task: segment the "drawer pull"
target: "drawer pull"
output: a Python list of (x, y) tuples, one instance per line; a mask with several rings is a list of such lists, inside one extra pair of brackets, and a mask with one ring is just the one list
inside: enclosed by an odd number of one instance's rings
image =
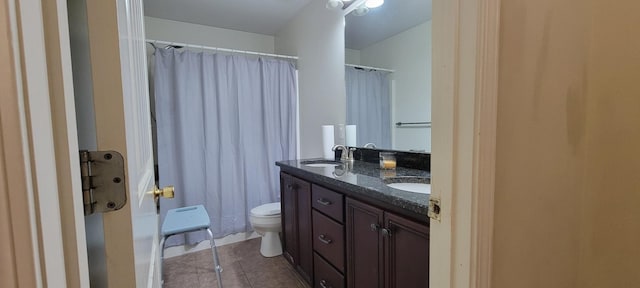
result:
[(324, 234), (320, 234), (322, 235), (319, 235), (318, 239), (323, 243), (328, 245), (332, 243), (332, 240), (327, 238), (326, 237)]
[(371, 224), (370, 227), (371, 227), (371, 231), (374, 231), (375, 232), (379, 230), (380, 226), (381, 225), (375, 224)]
[(320, 205), (328, 206), (332, 204), (332, 202), (324, 199), (322, 198), (318, 199), (317, 198), (317, 203), (322, 204)]
[(382, 230), (382, 234), (385, 236), (390, 237), (392, 236), (392, 233), (390, 229), (383, 228)]
[(326, 284), (328, 283), (324, 280), (321, 280), (320, 282), (320, 286), (323, 288), (332, 288), (332, 286)]

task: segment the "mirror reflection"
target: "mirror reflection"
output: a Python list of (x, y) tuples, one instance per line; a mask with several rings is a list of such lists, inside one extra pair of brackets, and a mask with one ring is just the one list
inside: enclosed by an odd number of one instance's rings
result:
[(362, 147), (372, 142), (377, 148), (431, 153), (431, 0), (386, 0), (382, 6), (369, 9), (356, 9), (346, 16), (345, 45), (345, 80), (347, 100), (347, 124), (357, 125), (357, 146)]

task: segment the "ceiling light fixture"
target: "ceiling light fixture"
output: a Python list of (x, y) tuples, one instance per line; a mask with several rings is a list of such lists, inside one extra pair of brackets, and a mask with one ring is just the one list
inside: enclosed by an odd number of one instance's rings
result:
[[(368, 13), (370, 9), (376, 8), (381, 6), (384, 4), (384, 0), (367, 0), (355, 9), (353, 11), (355, 16), (362, 16)], [(327, 0), (326, 8), (332, 10), (342, 9), (350, 4), (348, 3), (354, 0)]]
[(339, 0), (328, 0), (326, 6), (327, 9), (342, 9), (344, 5), (343, 1)]
[(367, 6), (363, 5), (362, 5), (353, 10), (354, 17), (355, 16), (362, 16), (366, 15), (369, 11), (369, 8)]
[(369, 8), (376, 8), (384, 4), (384, 0), (369, 0), (364, 4)]

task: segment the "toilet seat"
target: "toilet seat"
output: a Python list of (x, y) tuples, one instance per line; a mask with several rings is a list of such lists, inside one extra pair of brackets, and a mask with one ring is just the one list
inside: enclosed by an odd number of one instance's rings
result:
[(275, 203), (270, 203), (258, 206), (250, 210), (251, 215), (259, 217), (278, 216), (281, 214), (281, 203), (279, 202), (273, 202)]

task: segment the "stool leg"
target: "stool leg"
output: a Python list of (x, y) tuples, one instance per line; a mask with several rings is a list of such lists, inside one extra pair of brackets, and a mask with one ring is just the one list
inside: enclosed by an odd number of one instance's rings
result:
[(219, 263), (218, 253), (217, 252), (217, 248), (215, 244), (213, 234), (211, 230), (207, 228), (207, 231), (210, 237), (210, 241), (212, 249), (214, 261), (214, 269), (215, 269), (218, 281), (218, 288), (222, 288), (222, 282), (221, 273), (223, 269), (222, 268)]
[(166, 238), (167, 237), (163, 236), (160, 242), (160, 246), (159, 244), (160, 249), (160, 253), (159, 270), (161, 280), (160, 283), (161, 287), (162, 287), (164, 283), (163, 270), (163, 265), (164, 251), (164, 247)]

